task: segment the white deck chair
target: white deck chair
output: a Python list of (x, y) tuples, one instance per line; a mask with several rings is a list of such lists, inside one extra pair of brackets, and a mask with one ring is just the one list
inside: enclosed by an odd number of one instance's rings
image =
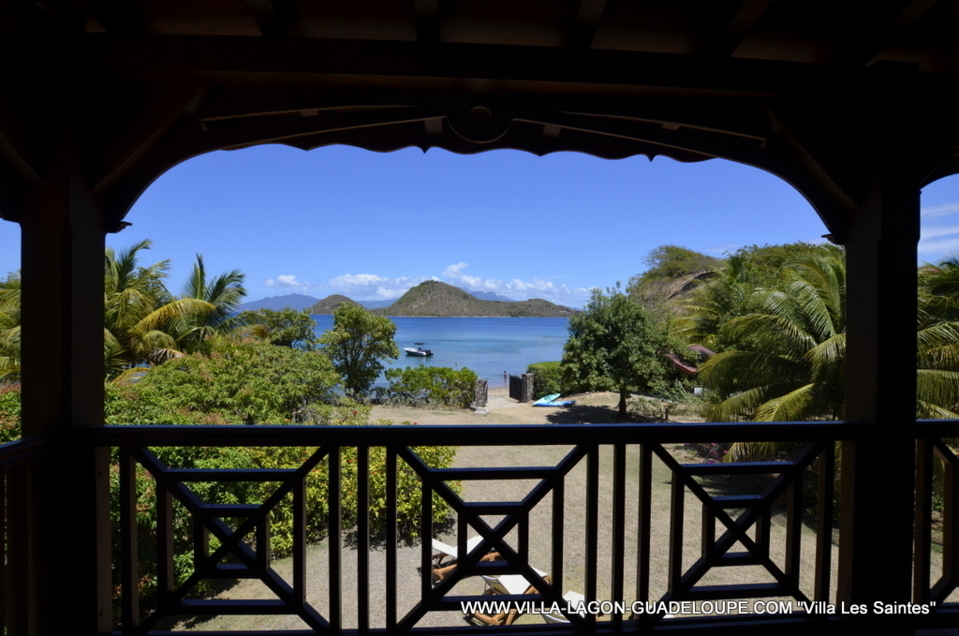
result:
[[(557, 624), (569, 624), (570, 621), (561, 613), (550, 613), (541, 615), (546, 623)], [(586, 602), (585, 601), (585, 595), (572, 591), (568, 591), (563, 597), (568, 605), (574, 605)], [(585, 615), (585, 612), (578, 612), (581, 616)]]

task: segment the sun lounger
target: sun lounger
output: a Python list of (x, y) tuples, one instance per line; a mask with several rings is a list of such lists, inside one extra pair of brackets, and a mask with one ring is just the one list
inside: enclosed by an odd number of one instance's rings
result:
[[(448, 565), (453, 561), (457, 560), (458, 556), (457, 548), (436, 539), (432, 539), (432, 546), (434, 553), (432, 559), (437, 566)], [(467, 548), (467, 553), (471, 551), (482, 541), (482, 537), (477, 536), (468, 540), (466, 544)], [(442, 563), (444, 558), (448, 558), (447, 563)]]
[[(433, 584), (435, 585), (446, 577), (449, 573), (455, 569), (459, 558), (457, 548), (433, 538), (432, 543), (434, 553), (432, 557), (434, 565), (432, 570)], [(478, 546), (482, 540), (482, 537), (476, 536), (466, 541), (467, 552), (470, 552)], [(494, 551), (483, 556), (480, 560), (487, 561), (494, 560), (499, 557), (499, 553)]]
[[(580, 605), (585, 603), (585, 595), (576, 592), (568, 591), (563, 597), (569, 607)], [(566, 616), (561, 613), (554, 613), (542, 614), (544, 622), (555, 624), (567, 624), (570, 622)], [(581, 616), (585, 616), (585, 611), (576, 612)]]
[[(515, 595), (538, 594), (538, 590), (523, 575), (507, 575), (493, 576), (481, 575), (486, 585), (483, 595), (494, 595), (498, 594)], [(467, 622), (474, 625), (511, 625), (520, 615), (519, 609), (513, 609), (509, 611), (494, 615), (488, 615), (477, 612), (463, 616)], [(543, 571), (533, 568), (536, 573), (549, 585), (551, 582), (548, 575)]]

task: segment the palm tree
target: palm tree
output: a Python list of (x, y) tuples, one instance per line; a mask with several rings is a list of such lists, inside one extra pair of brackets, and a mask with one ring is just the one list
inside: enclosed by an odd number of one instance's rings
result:
[(919, 360), (917, 379), (917, 418), (959, 419), (959, 257), (953, 257), (935, 266), (926, 265), (919, 272), (919, 328), (918, 332)]
[[(708, 419), (773, 421), (842, 418), (844, 396), (845, 319), (844, 315), (845, 267), (841, 251), (830, 247), (830, 253), (800, 257), (788, 267), (793, 280), (784, 291), (757, 290), (756, 297), (763, 311), (730, 320), (724, 328), (743, 345), (741, 349), (717, 354), (701, 367), (702, 378), (723, 398), (706, 412)], [(917, 329), (917, 418), (959, 419), (959, 258), (952, 258), (936, 266), (926, 265), (919, 273), (919, 309)], [(741, 444), (731, 447), (729, 457), (744, 461), (775, 452), (776, 444)]]
[(20, 328), (21, 324), (20, 301), (21, 281), (19, 272), (9, 274), (6, 280), (0, 281), (0, 382), (18, 380), (20, 371)]
[(170, 322), (168, 331), (175, 340), (180, 350), (187, 352), (196, 351), (210, 335), (232, 330), (246, 324), (247, 319), (237, 315), (237, 308), (246, 294), (243, 282), (245, 277), (242, 272), (236, 269), (208, 280), (202, 255), (197, 254), (191, 275), (178, 297), (182, 301), (201, 301), (207, 305)]
[(192, 320), (193, 316), (213, 311), (212, 305), (201, 298), (172, 298), (164, 284), (170, 262), (163, 260), (147, 267), (139, 266), (139, 253), (150, 248), (152, 242), (145, 240), (118, 254), (108, 247), (105, 253), (105, 351), (109, 376), (147, 361), (157, 363), (181, 354), (177, 340), (170, 332), (169, 325)]
[(725, 349), (725, 339), (721, 333), (723, 326), (733, 317), (747, 313), (754, 288), (753, 264), (746, 254), (738, 253), (729, 256), (713, 278), (695, 290), (690, 300), (685, 306), (685, 314), (681, 319), (679, 333), (694, 342), (716, 351)]
[(701, 372), (706, 384), (723, 398), (708, 410), (707, 418), (724, 421), (737, 420), (780, 421), (842, 417), (844, 404), (845, 308), (845, 264), (842, 250), (830, 246), (819, 252), (800, 255), (790, 265), (792, 281), (782, 290), (757, 290), (754, 298), (760, 311), (731, 319), (725, 327), (730, 336), (742, 345), (742, 349), (722, 352), (704, 363)]

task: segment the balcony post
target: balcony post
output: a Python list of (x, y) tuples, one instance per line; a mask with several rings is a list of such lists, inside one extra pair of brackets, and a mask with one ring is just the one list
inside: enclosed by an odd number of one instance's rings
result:
[[(29, 188), (20, 217), (22, 244), (22, 417), (24, 437), (47, 436), (53, 447), (44, 464), (27, 511), (36, 531), (29, 549), (18, 557), (26, 560), (30, 581), (17, 582), (29, 615), (25, 634), (106, 633), (112, 628), (110, 569), (109, 476), (108, 449), (88, 449), (78, 437), (83, 428), (104, 425), (103, 293), (105, 223), (86, 179), (75, 140), (76, 124), (67, 120), (58, 131), (58, 141), (41, 182)], [(80, 608), (80, 615), (68, 611), (68, 604)]]
[[(917, 246), (919, 235), (919, 199), (918, 154), (913, 142), (917, 118), (906, 112), (890, 112), (890, 104), (902, 104), (890, 98), (898, 90), (891, 80), (871, 106), (878, 115), (871, 119), (871, 148), (866, 148), (864, 191), (861, 206), (850, 215), (847, 238), (847, 304), (846, 421), (868, 424), (868, 431), (861, 440), (843, 443), (840, 518), (841, 528), (837, 600), (849, 603), (868, 603), (870, 612), (874, 601), (905, 603), (911, 599), (913, 485), (915, 456), (913, 431), (916, 405)], [(904, 634), (908, 629), (908, 617), (883, 617), (884, 625)]]

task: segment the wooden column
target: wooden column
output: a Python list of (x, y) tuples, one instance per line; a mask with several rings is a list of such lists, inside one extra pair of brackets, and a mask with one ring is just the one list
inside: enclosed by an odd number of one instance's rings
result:
[[(37, 530), (32, 549), (21, 557), (28, 560), (31, 579), (22, 586), (28, 608), (30, 634), (105, 633), (112, 627), (110, 569), (109, 476), (108, 452), (90, 450), (78, 439), (82, 428), (104, 424), (103, 285), (105, 231), (102, 217), (89, 188), (73, 141), (75, 130), (72, 123), (64, 126), (42, 183), (31, 188), (21, 215), (22, 243), (22, 414), (24, 437), (45, 436), (53, 441), (53, 451), (43, 467), (29, 513)], [(70, 606), (79, 608), (79, 616), (68, 610)]]
[[(861, 206), (850, 218), (847, 240), (847, 319), (846, 420), (868, 424), (866, 438), (842, 445), (842, 490), (838, 601), (871, 604), (875, 601), (909, 602), (911, 594), (913, 492), (915, 453), (913, 430), (916, 406), (917, 244), (919, 236), (919, 185), (911, 126), (917, 121), (910, 113), (881, 111), (902, 101), (890, 98), (896, 84), (886, 84), (882, 100), (871, 101), (872, 112), (880, 111), (871, 122), (873, 145), (864, 166), (866, 188)], [(909, 617), (883, 617), (883, 624), (903, 633), (908, 630)]]

